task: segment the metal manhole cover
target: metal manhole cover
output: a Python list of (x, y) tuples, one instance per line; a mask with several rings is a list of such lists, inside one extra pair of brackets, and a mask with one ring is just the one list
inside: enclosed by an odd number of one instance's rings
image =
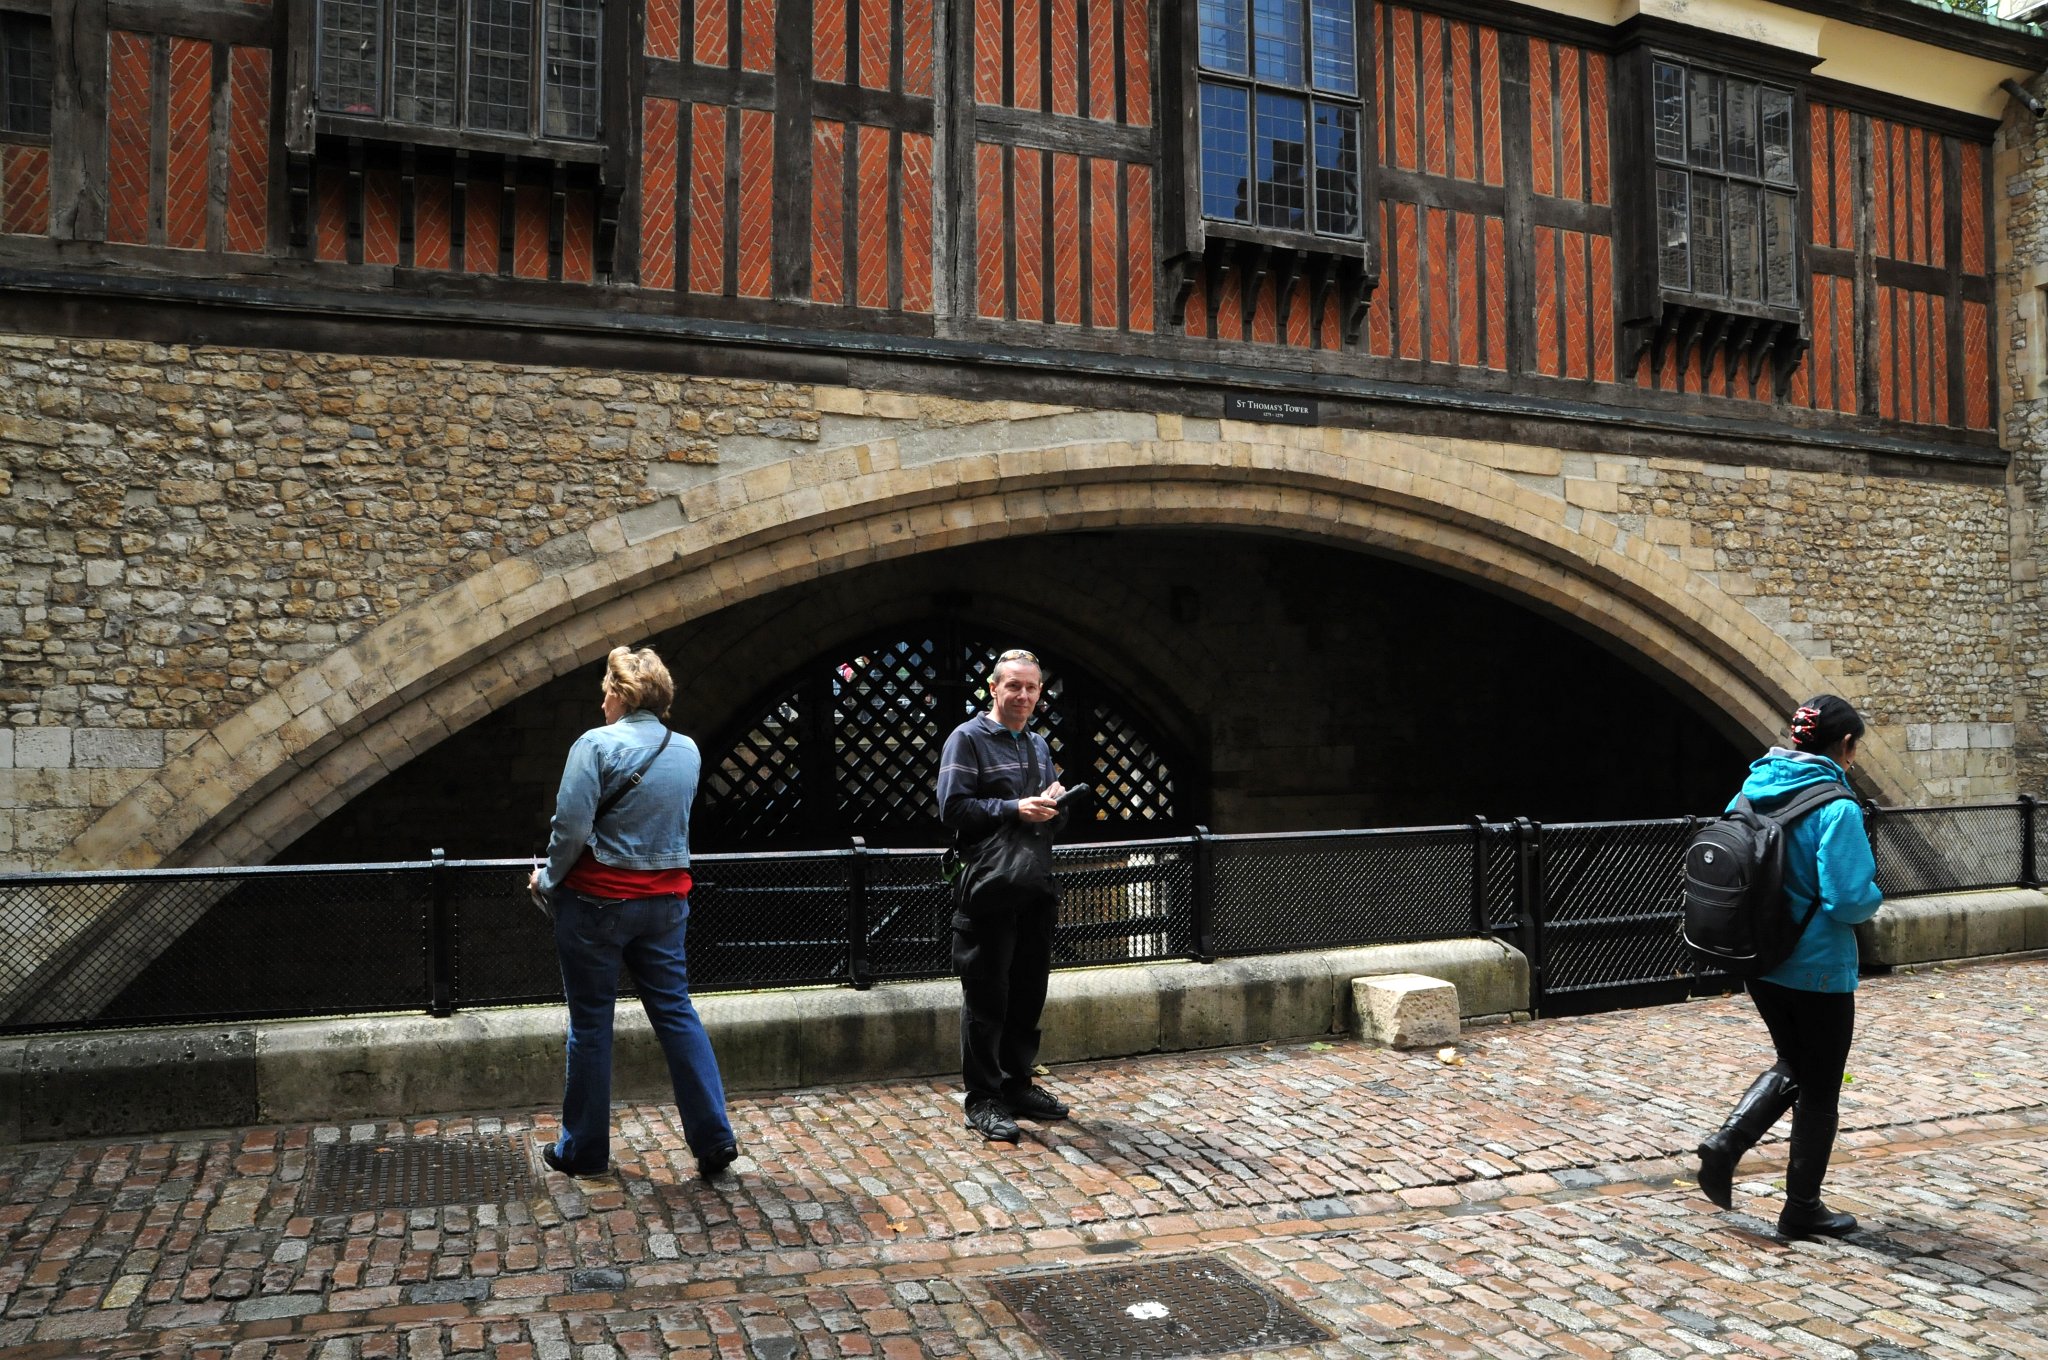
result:
[(1011, 1310), (1047, 1350), (1067, 1360), (1167, 1360), (1301, 1345), (1330, 1340), (1332, 1333), (1223, 1260), (1214, 1258), (1172, 1258), (1125, 1266), (1080, 1268), (990, 1279), (990, 1291)]
[(455, 1205), (503, 1203), (528, 1198), (535, 1192), (531, 1164), (521, 1140), (511, 1134), (439, 1139), (403, 1139), (325, 1144), (317, 1146), (303, 1213), (315, 1215)]

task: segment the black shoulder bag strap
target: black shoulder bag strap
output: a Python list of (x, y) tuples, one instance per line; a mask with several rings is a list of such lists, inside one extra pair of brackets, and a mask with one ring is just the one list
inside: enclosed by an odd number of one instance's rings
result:
[[(1779, 811), (1768, 814), (1759, 814), (1778, 824), (1782, 831), (1788, 831), (1792, 824), (1826, 803), (1854, 796), (1844, 785), (1832, 781), (1809, 786), (1798, 793)], [(1822, 902), (1817, 892), (1813, 904), (1800, 920), (1793, 941), (1801, 940)]]
[(597, 806), (592, 819), (593, 829), (628, 791), (639, 786), (644, 775), (665, 749), (673, 735), (673, 731), (664, 725), (664, 738), (620, 785), (604, 796)]

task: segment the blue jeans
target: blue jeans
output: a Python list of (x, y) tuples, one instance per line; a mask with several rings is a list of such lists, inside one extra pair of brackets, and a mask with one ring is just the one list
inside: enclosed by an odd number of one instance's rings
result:
[(620, 964), (629, 969), (666, 1061), (686, 1142), (699, 1158), (734, 1143), (715, 1055), (688, 993), (685, 942), (688, 899), (672, 895), (605, 904), (565, 889), (555, 892), (555, 935), (569, 1017), (562, 1130), (556, 1153), (564, 1165), (579, 1172), (601, 1171), (609, 1162), (610, 1102), (614, 1015)]

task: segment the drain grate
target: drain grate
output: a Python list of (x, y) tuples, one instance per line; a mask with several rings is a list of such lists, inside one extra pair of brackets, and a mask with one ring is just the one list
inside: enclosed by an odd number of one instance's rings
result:
[(325, 1144), (317, 1146), (302, 1213), (316, 1215), (455, 1205), (503, 1203), (528, 1198), (535, 1192), (531, 1164), (522, 1141), (510, 1133), (439, 1139), (408, 1139)]
[(1331, 1332), (1226, 1262), (1215, 1258), (1171, 1258), (1127, 1266), (1099, 1267), (993, 1278), (988, 1286), (1049, 1352), (1066, 1360), (1165, 1360), (1302, 1345), (1331, 1339)]

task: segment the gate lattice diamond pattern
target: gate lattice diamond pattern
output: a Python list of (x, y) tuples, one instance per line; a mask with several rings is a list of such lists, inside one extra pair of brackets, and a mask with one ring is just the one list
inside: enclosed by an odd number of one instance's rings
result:
[[(785, 682), (779, 697), (727, 742), (707, 773), (694, 827), (705, 850), (729, 850), (838, 845), (857, 835), (879, 845), (937, 844), (949, 838), (939, 824), (936, 788), (944, 740), (954, 726), (990, 704), (985, 680), (1001, 649), (979, 639), (963, 638), (951, 621), (942, 620), (819, 657)], [(1043, 663), (1047, 688), (1036, 722), (1069, 784), (1089, 782), (1099, 793), (1089, 823), (1070, 828), (1065, 839), (1083, 841), (1169, 834), (1188, 827), (1185, 761), (1171, 754), (1142, 718), (1127, 711), (1102, 685), (1064, 661), (1049, 657)]]

